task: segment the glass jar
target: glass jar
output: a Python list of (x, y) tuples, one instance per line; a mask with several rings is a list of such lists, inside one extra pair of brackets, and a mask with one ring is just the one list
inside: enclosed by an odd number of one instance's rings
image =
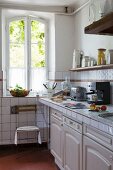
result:
[(106, 64), (105, 53), (106, 49), (101, 49), (103, 48), (99, 49), (98, 50), (98, 56), (97, 65), (105, 65)]
[(107, 59), (106, 63), (109, 64), (113, 64), (113, 49), (109, 49), (108, 51), (107, 49), (107, 58), (106, 61)]
[(91, 65), (90, 61), (91, 63), (90, 58), (89, 56), (84, 56), (82, 60), (82, 67), (90, 67), (91, 66), (90, 63)]

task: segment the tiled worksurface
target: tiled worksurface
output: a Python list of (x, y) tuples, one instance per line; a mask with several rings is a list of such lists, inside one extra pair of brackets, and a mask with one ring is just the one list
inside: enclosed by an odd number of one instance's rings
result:
[[(92, 126), (96, 128), (112, 135), (113, 135), (113, 119), (109, 119), (109, 120), (105, 118), (102, 118), (97, 115), (100, 113), (96, 112), (92, 112), (88, 110), (90, 109), (69, 109), (64, 107), (66, 106), (64, 106), (60, 103), (53, 102), (52, 100), (45, 98), (39, 98), (39, 102), (43, 103), (43, 104), (55, 109), (63, 113), (63, 115), (64, 115), (76, 121), (78, 121), (84, 123), (85, 123)], [(108, 110), (113, 113), (113, 106), (111, 105), (112, 106), (108, 106)], [(87, 106), (87, 103), (83, 103), (86, 104)]]

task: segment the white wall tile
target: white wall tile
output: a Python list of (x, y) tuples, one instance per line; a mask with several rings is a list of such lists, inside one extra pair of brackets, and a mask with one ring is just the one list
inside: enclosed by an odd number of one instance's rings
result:
[(50, 79), (54, 80), (55, 78), (55, 72), (49, 72), (49, 79)]
[(27, 115), (28, 117), (27, 113), (20, 113), (19, 116), (19, 122), (26, 122), (27, 120)]
[(34, 121), (28, 121), (27, 124), (29, 126), (35, 126), (37, 123)]
[(37, 122), (40, 121), (44, 121), (44, 119), (43, 114), (37, 114)]
[(10, 106), (10, 98), (2, 98), (2, 107), (6, 107)]
[(21, 98), (23, 97), (19, 97), (19, 105), (27, 105), (28, 104), (28, 100), (26, 96), (26, 99), (25, 97)]
[(35, 113), (28, 113), (28, 121), (36, 121), (36, 118)]
[(58, 73), (58, 71), (56, 72), (55, 73), (55, 79), (59, 80), (63, 79), (63, 73), (59, 71)]
[(13, 132), (12, 130), (10, 136), (11, 142), (13, 145), (14, 143), (15, 133), (15, 129)]
[(10, 131), (10, 123), (3, 123), (2, 125), (2, 129), (3, 133), (5, 131)]
[(12, 98), (10, 99), (11, 101), (11, 106), (14, 106), (19, 104), (19, 99), (17, 98)]
[(14, 122), (12, 123), (17, 122), (18, 118), (16, 114), (12, 114), (10, 115), (11, 119), (11, 122)]
[(8, 140), (9, 139), (4, 140), (4, 139), (0, 142), (2, 146), (3, 145), (7, 145), (11, 144), (11, 140), (10, 139)]
[(36, 98), (32, 98), (34, 97), (26, 99), (28, 100), (28, 105), (32, 104), (31, 105), (37, 104), (36, 103)]
[(64, 81), (66, 77), (67, 78), (70, 79), (71, 77), (70, 72), (69, 71), (65, 71), (64, 73), (63, 71), (63, 79)]
[(11, 123), (10, 126), (11, 131), (15, 131), (17, 127), (17, 123)]
[(24, 121), (26, 122), (18, 122), (18, 127), (24, 126), (28, 126), (28, 122)]
[(7, 114), (11, 115), (10, 114), (10, 107), (9, 106), (7, 107), (2, 107), (2, 115)]
[(2, 114), (2, 123), (9, 123), (10, 121), (10, 115), (8, 115), (4, 114), (3, 116)]
[(8, 132), (2, 132), (2, 141), (4, 141), (5, 144), (5, 141), (4, 140), (10, 140), (10, 131), (6, 131)]

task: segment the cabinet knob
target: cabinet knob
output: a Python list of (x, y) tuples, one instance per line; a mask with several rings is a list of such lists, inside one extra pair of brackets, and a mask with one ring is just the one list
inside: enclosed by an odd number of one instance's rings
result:
[(61, 123), (61, 126), (63, 126), (63, 123)]
[(109, 157), (112, 162), (113, 160), (113, 156), (111, 154), (110, 157)]
[(72, 121), (68, 122), (71, 124), (69, 125), (73, 125), (73, 122)]

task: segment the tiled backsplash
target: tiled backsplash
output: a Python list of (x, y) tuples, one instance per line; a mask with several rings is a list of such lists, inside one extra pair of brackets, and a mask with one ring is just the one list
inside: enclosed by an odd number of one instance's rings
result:
[(82, 86), (86, 88), (87, 88), (87, 86), (88, 82), (101, 81), (110, 81), (111, 91), (111, 104), (113, 104), (113, 69), (107, 69), (103, 70), (92, 70), (88, 71), (74, 72), (68, 71), (60, 72), (60, 71), (55, 73), (54, 71), (54, 73), (50, 72), (49, 77), (50, 80), (53, 80), (57, 82), (58, 83), (57, 88), (57, 89), (61, 89), (61, 82), (65, 80), (65, 77), (70, 77), (71, 82), (72, 86)]

